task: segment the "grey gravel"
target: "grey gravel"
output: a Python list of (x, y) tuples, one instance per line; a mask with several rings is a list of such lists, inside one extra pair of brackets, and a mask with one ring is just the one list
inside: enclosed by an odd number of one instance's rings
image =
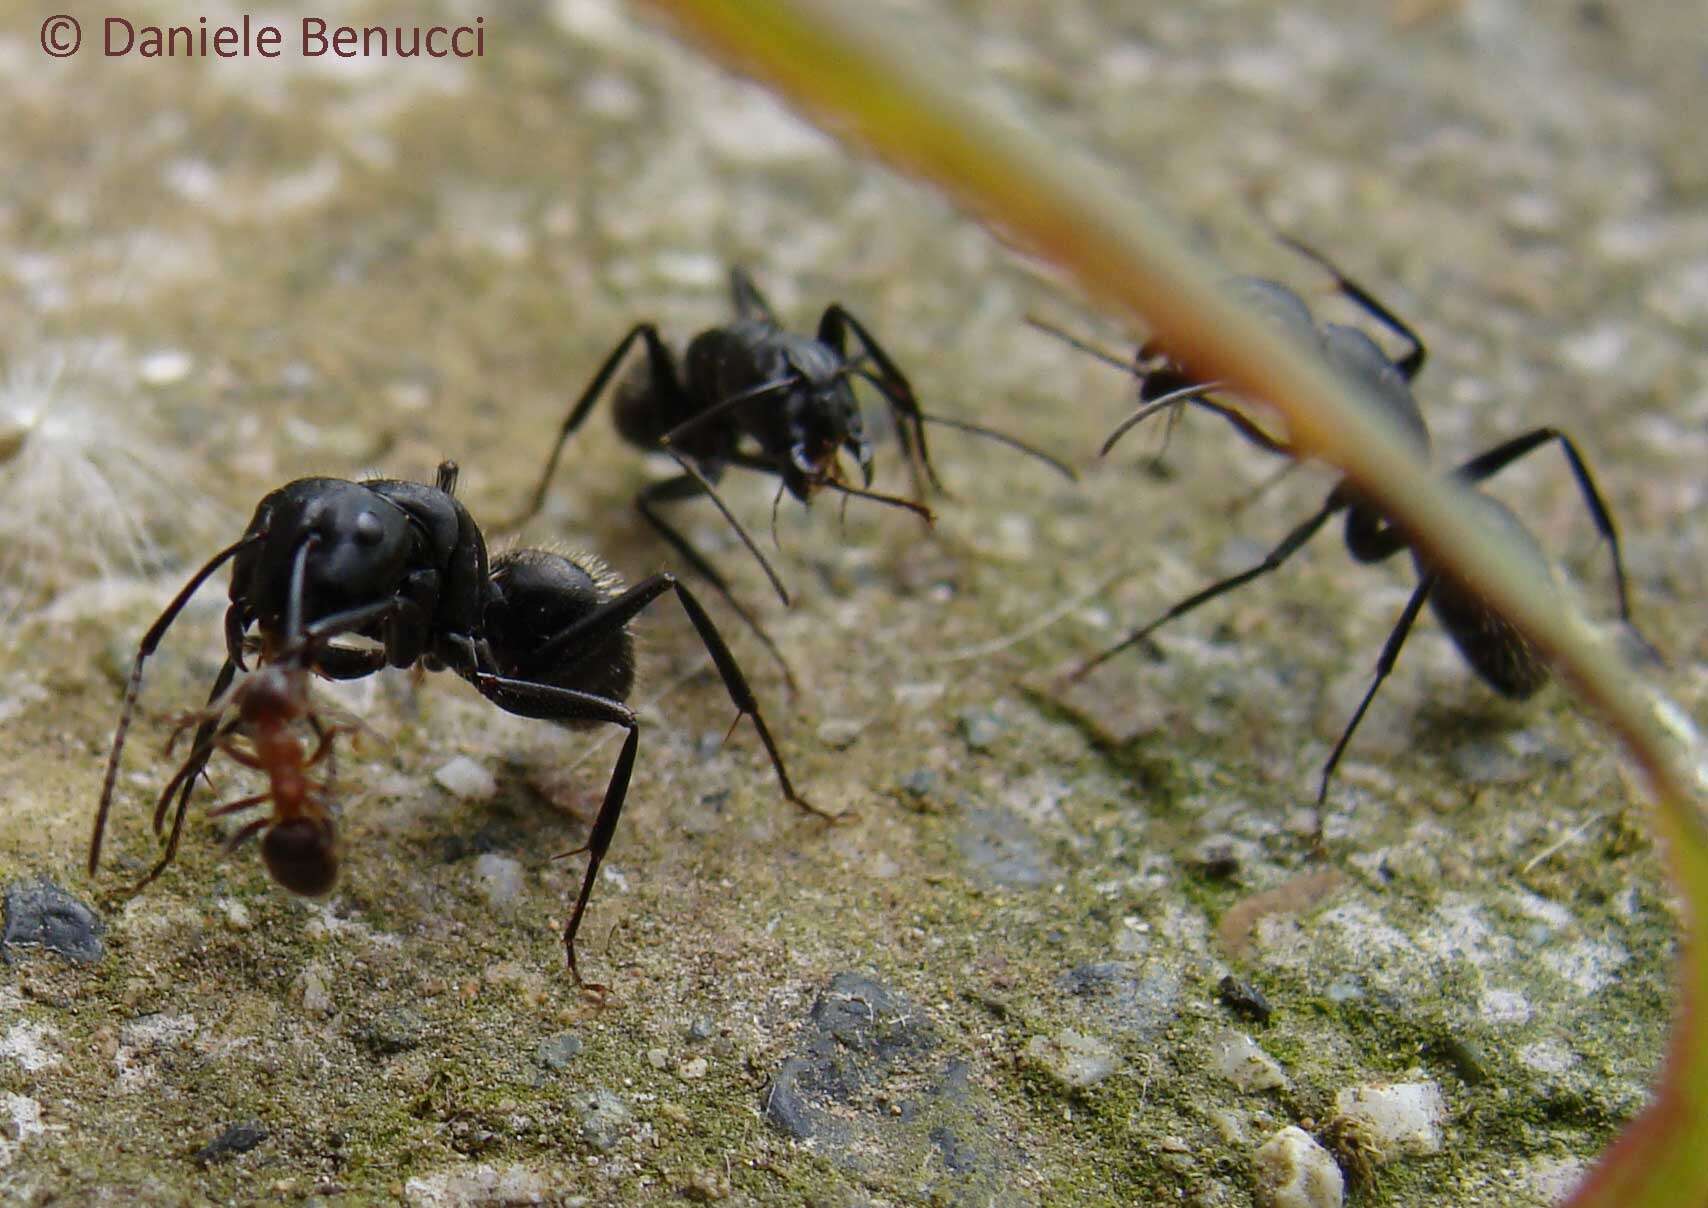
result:
[(5, 926), (0, 949), (42, 949), (78, 963), (95, 963), (105, 954), (101, 937), (106, 928), (93, 909), (47, 879), (30, 882), (12, 882), (5, 890)]

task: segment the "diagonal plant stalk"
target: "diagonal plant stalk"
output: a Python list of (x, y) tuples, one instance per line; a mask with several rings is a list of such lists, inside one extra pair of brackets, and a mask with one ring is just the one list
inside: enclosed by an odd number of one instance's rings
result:
[(709, 50), (774, 88), (831, 131), (863, 143), (902, 170), (931, 181), (1001, 234), (1067, 269), (1087, 291), (1153, 331), (1181, 360), (1280, 411), (1292, 442), (1344, 472), (1423, 547), (1431, 560), (1463, 577), (1551, 657), (1579, 696), (1594, 706), (1623, 741), (1660, 806), (1656, 814), (1692, 924), (1680, 956), (1681, 1008), (1663, 1077), (1652, 1103), (1607, 1153), (1570, 1201), (1571, 1208), (1708, 1204), (1708, 1033), (1701, 1010), (1708, 1001), (1708, 826), (1701, 811), (1708, 796), (1708, 754), (1681, 711), (1633, 670), (1515, 550), (1506, 535), (1484, 529), (1461, 495), (1409, 452), (1387, 418), (1330, 373), (1238, 309), (1217, 286), (1222, 275), (1191, 252), (1181, 234), (1097, 167), (973, 101), (981, 82), (865, 7), (847, 0), (646, 0)]

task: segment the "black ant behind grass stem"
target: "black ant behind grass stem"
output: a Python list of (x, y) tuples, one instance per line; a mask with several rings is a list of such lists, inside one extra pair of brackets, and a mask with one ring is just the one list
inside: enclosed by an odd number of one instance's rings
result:
[[(1533, 696), (1552, 676), (1542, 653), (1485, 602), (1473, 586), (1433, 563), (1414, 543), (1413, 537), (1343, 478), (1314, 513), (1295, 526), (1258, 564), (1192, 594), (1069, 673), (1076, 681), (1120, 652), (1147, 640), (1160, 627), (1278, 568), (1302, 548), (1332, 517), (1344, 513), (1344, 543), (1359, 563), (1377, 563), (1409, 550), (1419, 581), (1381, 650), (1373, 679), (1322, 768), (1316, 802), (1320, 812), (1334, 772), (1380, 686), (1395, 667), (1402, 646), (1426, 602), (1469, 665), (1496, 693), (1519, 701)], [(1316, 324), (1304, 302), (1285, 285), (1246, 277), (1235, 282), (1242, 296), (1293, 337), (1312, 348), (1368, 398), (1383, 409), (1420, 455), (1429, 453), (1430, 434), (1409, 386), (1427, 359), (1423, 342), (1408, 325), (1314, 249), (1290, 239), (1285, 241), (1331, 274), (1338, 291), (1409, 345), (1396, 359), (1361, 329), (1334, 323)], [(1105, 453), (1134, 425), (1161, 411), (1192, 404), (1224, 417), (1244, 439), (1271, 453), (1297, 461), (1299, 452), (1283, 438), (1274, 436), (1233, 400), (1223, 398), (1220, 383), (1200, 379), (1157, 347), (1140, 350), (1142, 404), (1108, 437)], [(1578, 448), (1568, 435), (1552, 427), (1538, 427), (1501, 443), (1449, 471), (1450, 479), (1471, 488), (1547, 443), (1560, 445), (1599, 535), (1609, 544), (1619, 616), (1633, 631), (1625, 571), (1614, 521)], [(1538, 574), (1549, 574), (1548, 562), (1534, 538), (1512, 511), (1489, 495), (1470, 492), (1487, 526), (1504, 531)]]
[[(597, 560), (529, 548), (501, 554), (489, 564), (482, 531), (454, 494), (457, 466), (446, 461), (432, 485), (393, 480), (300, 479), (262, 499), (245, 534), (199, 569), (146, 632), (133, 662), (97, 810), (87, 864), (94, 874), (145, 663), (195, 592), (228, 560), (233, 568), (224, 626), (226, 654), (184, 762), (159, 798), (154, 819), (157, 834), (177, 799), (163, 854), (142, 884), (159, 876), (175, 857), (195, 782), (216, 750), (236, 753), (235, 735), (246, 735), (252, 747), (240, 755), (270, 774), (269, 793), (220, 807), (222, 814), (271, 800), (274, 815), (241, 831), (238, 840), (259, 830), (274, 878), (297, 892), (325, 892), (337, 870), (336, 848), (322, 790), (298, 777), (330, 753), (332, 737), (307, 707), (307, 671), (340, 680), (358, 679), (390, 666), (454, 671), (506, 712), (572, 726), (612, 724), (627, 731), (585, 848), (590, 860), (563, 936), (569, 973), (588, 991), (605, 989), (580, 978), (574, 940), (622, 811), (638, 750), (639, 721), (625, 702), (636, 678), (631, 622), (660, 596), (674, 591), (741, 715), (752, 717), (785, 797), (806, 813), (831, 818), (796, 791), (746, 678), (700, 602), (669, 573), (655, 574), (626, 590)], [(285, 733), (299, 717), (321, 731), (321, 747), (307, 756)], [(260, 668), (233, 693), (232, 685), (251, 648), (251, 629), (259, 636)], [(222, 725), (221, 717), (235, 702), (240, 716)]]
[[(1018, 439), (974, 423), (923, 413), (907, 378), (863, 323), (837, 302), (825, 308), (813, 337), (787, 331), (747, 273), (737, 266), (729, 273), (735, 320), (693, 337), (679, 363), (650, 321), (637, 324), (618, 342), (566, 416), (543, 472), (520, 515), (504, 527), (519, 527), (540, 511), (563, 448), (604, 395), (637, 340), (645, 347), (645, 361), (614, 390), (613, 411), (618, 432), (635, 447), (672, 456), (682, 474), (641, 489), (634, 506), (667, 543), (720, 593), (769, 647), (770, 641), (708, 560), (658, 514), (655, 505), (707, 494), (763, 569), (778, 597), (787, 605), (789, 594), (769, 560), (717, 493), (716, 484), (731, 465), (777, 477), (779, 502), (784, 491), (805, 505), (820, 489), (903, 508), (930, 522), (921, 476), (941, 490), (927, 447), (926, 425), (938, 425), (990, 438), (1038, 459), (1072, 480), (1073, 468)], [(914, 481), (911, 498), (873, 491), (874, 453), (851, 382), (857, 378), (873, 386), (886, 403)], [(841, 459), (846, 454), (860, 471), (860, 486), (847, 481)], [(849, 336), (860, 348), (850, 356)]]

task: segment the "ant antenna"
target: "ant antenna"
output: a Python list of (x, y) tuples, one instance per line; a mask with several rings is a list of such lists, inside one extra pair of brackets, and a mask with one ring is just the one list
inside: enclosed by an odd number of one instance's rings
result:
[(1118, 357), (1104, 349), (1090, 343), (1058, 326), (1028, 313), (1023, 319), (1027, 324), (1051, 336), (1073, 348), (1125, 373), (1133, 373), (1133, 365), (1129, 360)]

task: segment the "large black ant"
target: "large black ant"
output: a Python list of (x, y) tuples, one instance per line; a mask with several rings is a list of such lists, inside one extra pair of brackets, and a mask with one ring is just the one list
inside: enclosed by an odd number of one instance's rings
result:
[[(769, 640), (732, 595), (724, 579), (692, 545), (657, 513), (654, 505), (707, 494), (761, 566), (780, 599), (787, 605), (789, 594), (769, 561), (714, 489), (726, 468), (733, 465), (778, 477), (778, 502), (785, 491), (804, 504), (821, 488), (906, 509), (930, 522), (921, 471), (934, 489), (941, 489), (927, 446), (925, 425), (935, 424), (995, 439), (1042, 461), (1072, 479), (1075, 472), (1060, 461), (1014, 437), (972, 423), (924, 413), (906, 376), (863, 324), (839, 303), (826, 307), (813, 337), (787, 331), (748, 274), (737, 266), (730, 271), (730, 290), (736, 317), (733, 322), (701, 332), (689, 343), (680, 365), (651, 322), (637, 323), (614, 347), (569, 412), (525, 509), (508, 527), (518, 527), (539, 512), (563, 448), (602, 397), (637, 340), (645, 345), (646, 359), (615, 391), (613, 409), (617, 430), (631, 445), (672, 456), (682, 474), (644, 487), (634, 499), (640, 513), (693, 569), (705, 577), (769, 646)], [(885, 400), (915, 483), (912, 498), (873, 491), (873, 451), (851, 383), (854, 377), (870, 383)], [(846, 481), (840, 459), (845, 452), (859, 466), (861, 486)], [(857, 356), (848, 355), (849, 333), (861, 348)]]
[[(1485, 603), (1473, 587), (1430, 561), (1403, 529), (1343, 478), (1314, 513), (1293, 528), (1257, 565), (1198, 590), (1068, 674), (1077, 680), (1116, 654), (1148, 639), (1159, 627), (1281, 566), (1338, 513), (1345, 512), (1344, 543), (1357, 562), (1378, 563), (1408, 549), (1420, 579), (1381, 651), (1373, 680), (1322, 768), (1316, 805), (1323, 806), (1333, 773), (1426, 601), (1471, 668), (1497, 693), (1514, 700), (1528, 699), (1550, 680), (1551, 670), (1538, 649)], [(1283, 240), (1332, 276), (1336, 290), (1408, 345), (1399, 357), (1390, 357), (1373, 338), (1358, 328), (1330, 322), (1316, 323), (1303, 299), (1285, 286), (1265, 279), (1240, 278), (1233, 284), (1242, 298), (1291, 336), (1312, 349), (1385, 411), (1420, 456), (1429, 453), (1430, 435), (1410, 387), (1428, 356), (1423, 342), (1413, 329), (1316, 250), (1284, 236)], [(1221, 384), (1199, 378), (1157, 346), (1146, 345), (1137, 359), (1142, 404), (1107, 438), (1105, 453), (1134, 425), (1157, 412), (1192, 404), (1221, 415), (1250, 443), (1296, 462), (1300, 454), (1285, 439), (1275, 436), (1235, 404), (1216, 397)], [(1546, 443), (1559, 443), (1599, 534), (1609, 545), (1620, 618), (1633, 632), (1625, 573), (1614, 521), (1582, 456), (1570, 436), (1552, 427), (1539, 427), (1504, 441), (1451, 470), (1448, 477), (1468, 487), (1485, 480)], [(1515, 513), (1490, 496), (1475, 490), (1470, 494), (1488, 526), (1505, 531), (1539, 574), (1548, 574), (1547, 559)]]
[[(604, 988), (582, 980), (576, 963), (575, 936), (623, 807), (638, 748), (639, 722), (625, 702), (635, 677), (632, 620), (665, 592), (675, 592), (741, 715), (751, 715), (786, 798), (809, 814), (831, 817), (797, 793), (748, 683), (719, 632), (692, 593), (668, 573), (655, 574), (626, 589), (599, 563), (538, 549), (518, 549), (489, 560), (482, 532), (454, 493), (458, 468), (446, 461), (432, 485), (387, 479), (305, 478), (277, 489), (261, 500), (245, 534), (198, 569), (145, 634), (133, 662), (100, 797), (88, 860), (91, 875), (96, 869), (127, 728), (131, 721), (146, 661), (195, 592), (228, 560), (234, 564), (224, 625), (226, 654), (186, 760), (156, 808), (159, 832), (174, 791), (177, 804), (163, 854), (143, 883), (156, 878), (175, 857), (195, 781), (216, 749), (230, 749), (218, 716), (257, 630), (264, 674), (281, 668), (288, 700), (305, 701), (307, 686), (289, 687), (292, 671), (306, 669), (335, 680), (359, 679), (389, 666), (454, 671), (506, 712), (568, 725), (614, 724), (628, 731), (586, 844), (589, 863), (563, 935), (568, 967), (577, 984), (596, 991)], [(281, 830), (278, 774), (310, 765), (299, 750), (258, 757), (274, 778), (274, 834)], [(240, 709), (270, 710), (271, 687), (240, 692)], [(246, 724), (257, 755), (276, 721), (261, 717)], [(336, 874), (329, 828), (322, 873)], [(365, 645), (341, 643), (338, 638), (368, 639)]]

